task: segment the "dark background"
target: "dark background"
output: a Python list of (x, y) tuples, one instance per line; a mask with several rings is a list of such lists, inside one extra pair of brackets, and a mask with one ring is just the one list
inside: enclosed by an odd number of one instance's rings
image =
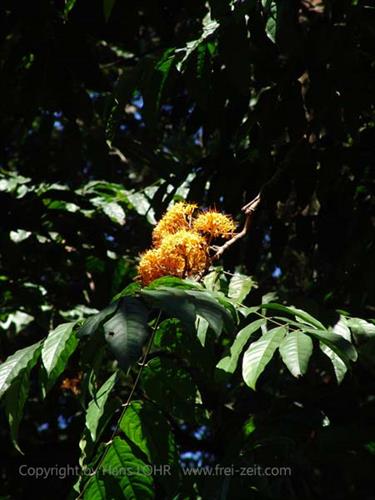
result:
[[(138, 254), (149, 246), (153, 217), (159, 218), (172, 198), (181, 196), (204, 206), (214, 206), (233, 215), (241, 226), (241, 207), (260, 191), (263, 196), (249, 235), (225, 254), (224, 267), (252, 274), (260, 286), (251, 296), (255, 304), (268, 291), (319, 316), (338, 309), (363, 318), (374, 318), (374, 183), (375, 7), (370, 0), (327, 0), (322, 3), (303, 1), (210, 0), (211, 17), (217, 22), (210, 37), (201, 27), (208, 10), (203, 2), (148, 0), (136, 1), (2, 1), (0, 9), (0, 281), (1, 361), (16, 350), (43, 337), (64, 318), (85, 313), (84, 307), (100, 308), (134, 279)], [(303, 472), (283, 493), (284, 498), (374, 498), (373, 472), (375, 406), (373, 352), (367, 350), (349, 378), (338, 388), (330, 377), (294, 386), (291, 390), (306, 394), (306, 408), (291, 432)], [(75, 464), (79, 455), (78, 442), (82, 423), (75, 397), (56, 388), (43, 403), (35, 390), (27, 403), (19, 438), (27, 457), (23, 458), (11, 447), (5, 418), (1, 426), (1, 483), (5, 497), (65, 498), (72, 482), (20, 480), (17, 470), (19, 464)], [(321, 411), (337, 424), (335, 432), (315, 441), (314, 418)], [(279, 421), (265, 425), (268, 434), (292, 423)], [(269, 395), (258, 395), (259, 412), (270, 404)], [(200, 40), (183, 61), (192, 40)], [(280, 498), (274, 491), (263, 498)], [(282, 396), (274, 405), (283, 407)]]

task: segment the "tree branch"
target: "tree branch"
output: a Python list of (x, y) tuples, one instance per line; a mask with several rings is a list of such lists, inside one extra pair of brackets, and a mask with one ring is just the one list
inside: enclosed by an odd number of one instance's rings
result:
[(240, 232), (235, 234), (232, 238), (220, 246), (212, 246), (211, 248), (215, 253), (211, 260), (216, 260), (220, 258), (227, 249), (240, 239), (244, 237), (249, 231), (254, 213), (258, 206), (261, 200), (260, 192), (256, 197), (247, 204), (243, 206), (241, 210), (246, 214), (245, 222), (243, 228)]

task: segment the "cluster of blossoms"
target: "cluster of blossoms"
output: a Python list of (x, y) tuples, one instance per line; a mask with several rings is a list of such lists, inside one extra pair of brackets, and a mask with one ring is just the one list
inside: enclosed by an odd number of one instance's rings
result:
[(209, 249), (212, 239), (220, 237), (225, 238), (231, 238), (235, 229), (235, 222), (228, 216), (213, 210), (197, 213), (197, 205), (183, 202), (179, 202), (169, 209), (155, 227), (153, 231), (153, 247), (141, 256), (138, 268), (138, 275), (143, 285), (147, 285), (155, 279), (167, 275), (180, 277), (195, 276), (200, 274), (206, 270), (210, 263)]

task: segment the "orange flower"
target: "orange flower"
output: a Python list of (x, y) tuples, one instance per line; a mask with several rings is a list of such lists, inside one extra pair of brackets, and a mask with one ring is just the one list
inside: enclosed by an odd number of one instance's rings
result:
[(160, 261), (161, 261), (159, 249), (151, 249), (144, 253), (141, 257), (138, 267), (138, 274), (144, 286), (148, 284), (157, 278), (162, 276), (162, 270), (160, 267)]
[(194, 232), (189, 230), (181, 230), (173, 234), (168, 234), (163, 238), (159, 247), (148, 251), (142, 256), (138, 267), (138, 273), (141, 280), (144, 285), (148, 284), (156, 278), (167, 275), (181, 277), (198, 274), (205, 269), (208, 261), (208, 244), (205, 238)]
[(193, 274), (197, 274), (203, 270), (207, 263), (208, 247), (208, 243), (205, 238), (190, 230), (180, 230), (177, 233), (165, 236), (161, 244), (160, 249), (162, 257), (166, 259), (171, 256), (182, 257), (184, 262), (183, 274), (189, 275)]
[(209, 235), (214, 238), (216, 238), (220, 236), (224, 238), (228, 238), (232, 236), (234, 231), (236, 227), (234, 222), (232, 218), (216, 211), (211, 210), (200, 214), (193, 222), (193, 229)]
[(210, 262), (209, 249), (211, 239), (220, 237), (229, 238), (235, 230), (235, 224), (231, 217), (213, 210), (201, 213), (194, 219), (193, 215), (198, 205), (180, 202), (169, 209), (155, 227), (153, 233), (153, 248), (141, 255), (138, 267), (138, 277), (143, 285), (147, 285), (157, 278), (168, 275), (183, 278), (189, 276), (197, 276), (206, 270)]
[(69, 378), (64, 378), (60, 386), (61, 388), (62, 389), (69, 390), (76, 396), (80, 394), (80, 384), (82, 376), (81, 373), (77, 376), (79, 377)]
[(198, 205), (182, 202), (178, 202), (169, 209), (155, 227), (153, 233), (153, 243), (155, 246), (159, 246), (164, 237), (169, 234), (173, 234), (182, 229), (189, 229), (191, 224), (192, 215), (197, 206)]

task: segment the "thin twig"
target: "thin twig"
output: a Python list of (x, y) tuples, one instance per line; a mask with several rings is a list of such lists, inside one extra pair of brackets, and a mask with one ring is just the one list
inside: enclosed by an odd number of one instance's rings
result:
[[(129, 407), (136, 389), (142, 373), (143, 369), (147, 363), (147, 359), (151, 349), (157, 328), (158, 328), (161, 316), (161, 311), (160, 311), (157, 318), (151, 335), (141, 362), (140, 364), (140, 368), (129, 395), (126, 402), (123, 406), (123, 409), (118, 420), (115, 428), (108, 443), (106, 448), (92, 474), (90, 474), (91, 477), (95, 476), (99, 471), (102, 464), (109, 450), (109, 446), (112, 442), (118, 432), (122, 420), (125, 414), (128, 407)], [(85, 484), (82, 490), (76, 500), (78, 500), (81, 498), (85, 491), (89, 482), (89, 479)]]
[(254, 213), (257, 208), (261, 200), (261, 195), (259, 192), (258, 195), (252, 200), (247, 204), (243, 206), (241, 210), (247, 214)]
[(269, 317), (263, 314), (258, 312), (259, 311), (254, 311), (254, 315), (255, 314), (279, 326), (288, 326), (288, 328), (292, 331), (300, 331), (299, 329), (292, 326), (287, 322), (287, 319), (285, 320), (286, 322), (284, 323), (282, 323), (273, 319), (272, 317)]
[(245, 222), (243, 228), (240, 232), (235, 234), (232, 238), (220, 246), (212, 246), (211, 248), (215, 253), (211, 260), (216, 260), (220, 258), (227, 249), (240, 239), (244, 237), (249, 231), (254, 213), (260, 202), (261, 198), (259, 193), (258, 195), (241, 209), (246, 215)]

